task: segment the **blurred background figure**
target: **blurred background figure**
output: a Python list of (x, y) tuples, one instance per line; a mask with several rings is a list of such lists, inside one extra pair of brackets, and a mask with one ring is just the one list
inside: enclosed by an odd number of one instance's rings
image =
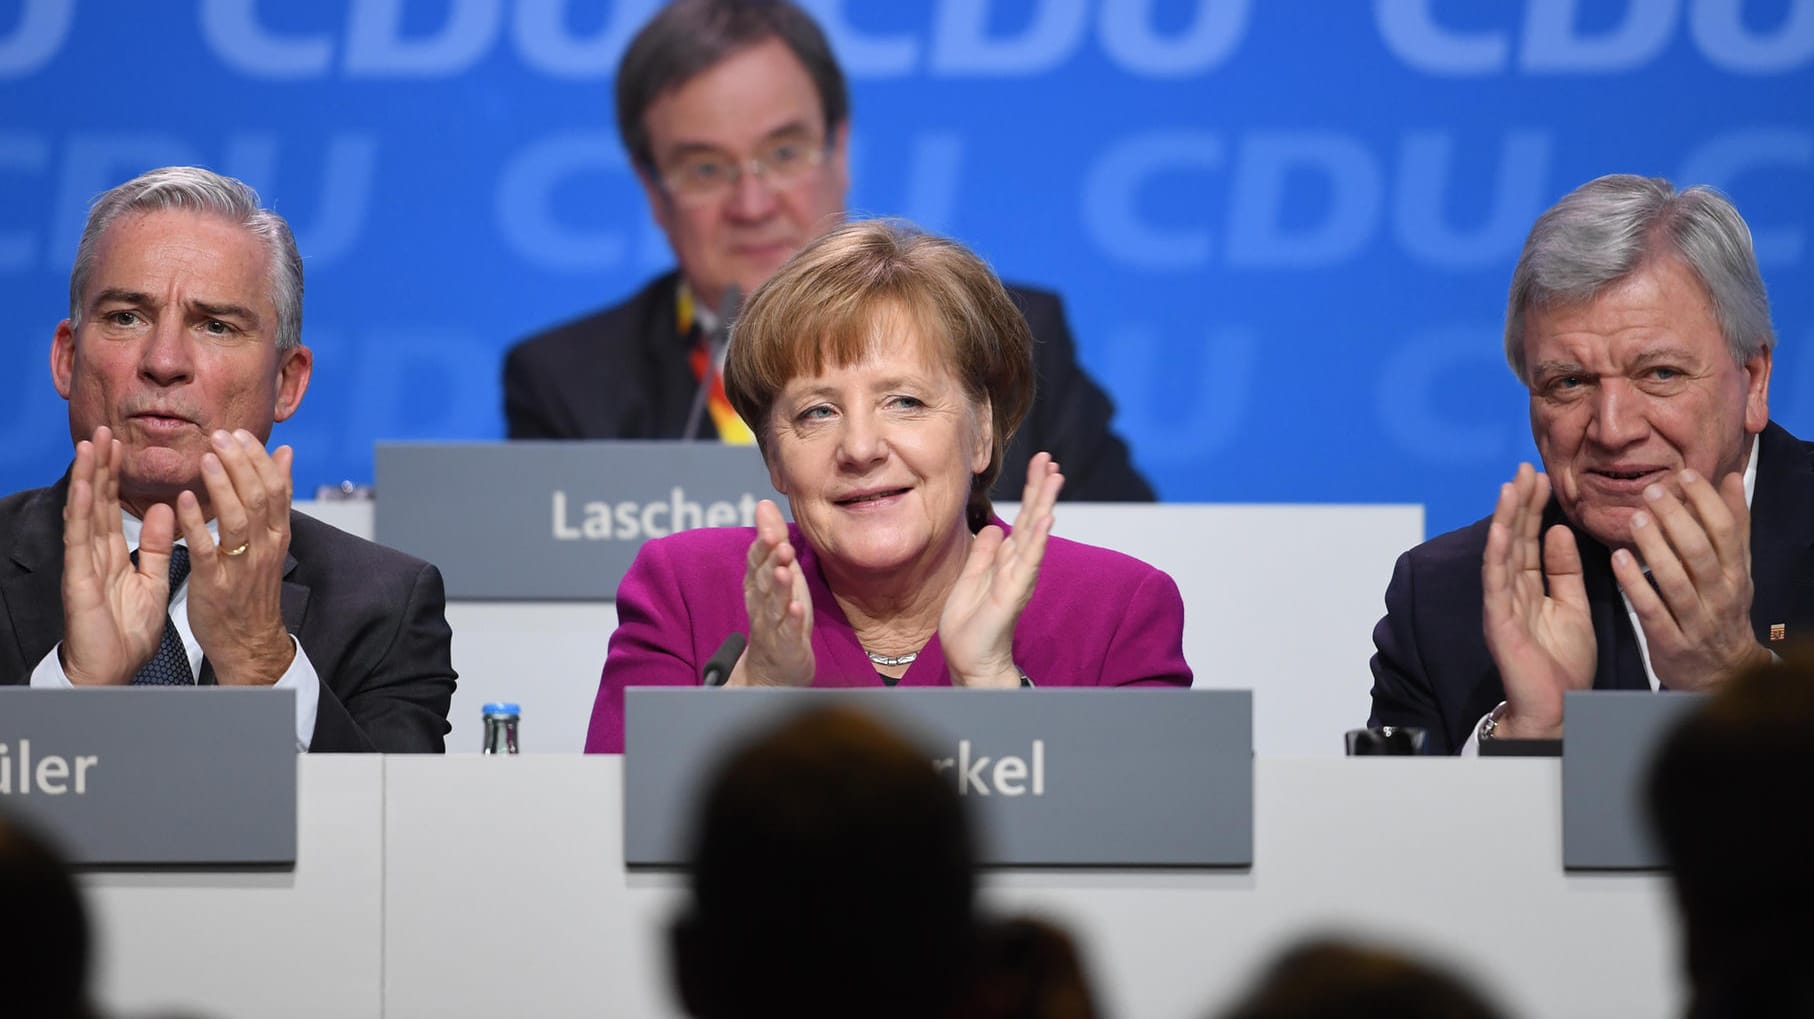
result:
[(59, 853), (49, 842), (9, 816), (0, 813), (0, 1014), (33, 1019), (91, 1019), (97, 1014), (91, 1004), (88, 986), (91, 968), (91, 938), (86, 912), (74, 879)]
[(729, 754), (708, 780), (696, 819), (691, 902), (672, 929), (672, 968), (682, 1005), (696, 1019), (732, 1019), (743, 1016), (922, 1018), (949, 1015), (965, 988), (975, 939), (972, 835), (959, 798), (930, 766), (930, 755), (859, 712), (831, 709), (808, 712), (754, 738)]
[[(649, 206), (679, 264), (621, 303), (541, 332), (512, 348), (504, 366), (504, 405), (509, 437), (517, 439), (713, 438), (747, 445), (758, 422), (742, 422), (726, 396), (722, 376), (726, 332), (740, 304), (793, 254), (843, 221), (849, 188), (850, 102), (846, 79), (821, 28), (804, 10), (785, 0), (676, 0), (650, 19), (633, 38), (616, 71), (616, 110), (619, 133)], [(1115, 408), (1076, 360), (1075, 346), (1057, 294), (1013, 286), (1008, 292), (1033, 329), (1039, 389), (1020, 436), (999, 468), (996, 491), (1004, 500), (1018, 497), (1030, 456), (1043, 448), (1066, 465), (1070, 498), (1099, 501), (1151, 501), (1154, 493), (1109, 425)]]
[(1288, 949), (1263, 971), (1252, 988), (1233, 1006), (1219, 1013), (1219, 1019), (1431, 1019), (1500, 1019), (1506, 1015), (1456, 975), (1393, 950), (1336, 939), (1314, 939)]
[(1814, 813), (1814, 662), (1804, 649), (1787, 664), (1760, 667), (1740, 675), (1686, 721), (1664, 743), (1653, 766), (1648, 787), (1649, 810), (1665, 856), (1673, 870), (1673, 886), (1681, 920), (1692, 1019), (1746, 1016), (1814, 1016), (1814, 982), (1807, 961), (1814, 956), (1814, 927), (1808, 919), (1814, 907)]
[(973, 987), (965, 1005), (958, 1012), (959, 1019), (1094, 1019), (1099, 1014), (1080, 954), (1069, 933), (1054, 923), (1034, 917), (1014, 916), (981, 922), (978, 934)]

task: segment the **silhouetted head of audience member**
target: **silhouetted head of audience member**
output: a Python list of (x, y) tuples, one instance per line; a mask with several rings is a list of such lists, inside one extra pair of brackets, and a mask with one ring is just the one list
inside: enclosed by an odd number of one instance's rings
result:
[(973, 940), (974, 856), (968, 824), (955, 790), (931, 767), (931, 755), (860, 713), (841, 708), (807, 712), (735, 749), (717, 768), (704, 789), (694, 836), (691, 907), (674, 923), (671, 947), (677, 988), (686, 1011), (700, 1019), (777, 1015), (797, 1017), (924, 1017), (948, 1015), (968, 981)]
[(1791, 661), (1738, 675), (1681, 724), (1661, 746), (1649, 776), (1648, 808), (1664, 854), (1673, 871), (1673, 885), (1681, 916), (1694, 1016), (1814, 1015), (1814, 984), (1807, 967), (1814, 945), (1814, 874), (1809, 870), (1814, 848), (1814, 661), (1805, 651)]
[(1063, 929), (1040, 919), (1017, 916), (981, 922), (978, 929), (975, 981), (959, 1014), (962, 1019), (1094, 1019), (1098, 1012), (1079, 954), (1071, 938)]
[(49, 843), (18, 822), (0, 814), (0, 975), (0, 1013), (49, 1019), (86, 1019), (94, 1014), (89, 1001), (90, 937), (87, 919), (79, 890), (63, 859)]
[(1499, 1019), (1505, 1014), (1455, 975), (1392, 950), (1329, 939), (1317, 939), (1290, 948), (1264, 971), (1246, 997), (1221, 1015), (1221, 1019), (1371, 1019), (1388, 1015), (1394, 1019)]

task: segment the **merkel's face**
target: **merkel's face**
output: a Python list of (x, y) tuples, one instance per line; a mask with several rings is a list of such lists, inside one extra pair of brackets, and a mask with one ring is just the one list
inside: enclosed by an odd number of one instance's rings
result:
[(1767, 425), (1771, 356), (1767, 349), (1741, 365), (1732, 358), (1706, 292), (1692, 272), (1676, 258), (1656, 260), (1584, 303), (1527, 310), (1525, 358), (1531, 385), (1530, 405), (1533, 434), (1560, 506), (1569, 519), (1608, 547), (1632, 547), (1630, 516), (1645, 504), (1643, 491), (1658, 482), (1680, 495), (1677, 473), (1689, 467), (1712, 482), (1745, 468), (1753, 437)]
[(972, 401), (943, 357), (941, 345), (922, 337), (905, 316), (886, 312), (877, 316), (870, 351), (861, 361), (790, 381), (775, 400), (769, 423), (768, 461), (774, 487), (787, 497), (795, 520), (819, 557), (838, 572), (932, 570), (966, 554), (969, 536), (965, 514), (973, 475), (987, 467), (991, 456), (990, 407)]
[[(654, 216), (665, 233), (687, 281), (707, 307), (719, 308), (731, 286), (746, 298), (787, 259), (842, 219), (848, 180), (846, 165), (847, 125), (826, 126), (818, 93), (804, 66), (779, 39), (769, 39), (734, 54), (653, 101), (643, 115), (655, 171), (642, 179)], [(749, 172), (752, 160), (763, 165), (760, 173)]]
[(265, 441), (275, 421), (286, 419), (299, 404), (309, 378), (310, 352), (299, 346), (280, 352), (275, 347), (276, 323), (266, 247), (246, 229), (220, 217), (184, 210), (129, 214), (107, 227), (96, 247), (96, 260), (81, 299), (79, 327), (66, 320), (56, 329), (51, 352), (52, 381), (68, 403), (71, 435), (77, 441), (88, 439), (99, 425), (108, 425), (125, 448), (119, 495), (139, 516), (153, 502), (173, 500), (182, 489), (193, 490), (207, 506), (200, 465), (213, 431), (245, 429)]

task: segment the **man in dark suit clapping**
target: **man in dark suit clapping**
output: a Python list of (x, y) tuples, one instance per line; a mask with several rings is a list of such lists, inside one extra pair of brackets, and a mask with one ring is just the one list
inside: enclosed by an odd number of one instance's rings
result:
[(1814, 448), (1771, 421), (1768, 400), (1775, 335), (1748, 228), (1728, 199), (1704, 186), (1678, 191), (1666, 181), (1617, 174), (1590, 181), (1555, 204), (1533, 226), (1513, 277), (1505, 324), (1506, 359), (1529, 391), (1530, 422), (1545, 473), (1524, 464), (1501, 490), (1492, 517), (1425, 543), (1402, 556), (1386, 595), (1387, 615), (1375, 629), (1373, 724), (1424, 727), (1433, 753), (1466, 751), (1482, 740), (1561, 738), (1564, 693), (1583, 688), (1705, 690), (1745, 668), (1773, 660), (1769, 646), (1807, 636), (1814, 612)]
[(297, 747), (306, 751), (442, 751), (454, 682), (441, 578), (434, 567), (291, 512), (291, 448), (265, 449), (273, 425), (296, 412), (310, 381), (313, 355), (301, 342), (302, 262), (287, 224), (242, 183), (193, 166), (151, 171), (101, 195), (91, 210), (72, 270), (70, 316), (56, 327), (50, 354), (53, 383), (67, 402), (75, 455), (69, 473), (57, 484), (0, 499), (0, 683), (64, 688), (133, 685), (243, 685), (295, 690), (298, 708)]

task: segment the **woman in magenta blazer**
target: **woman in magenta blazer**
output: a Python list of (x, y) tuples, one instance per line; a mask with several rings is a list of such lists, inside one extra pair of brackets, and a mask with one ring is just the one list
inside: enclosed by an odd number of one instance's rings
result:
[(758, 505), (755, 528), (691, 530), (645, 544), (617, 592), (618, 613), (588, 734), (588, 752), (622, 752), (625, 687), (698, 684), (701, 667), (731, 632), (749, 635), (726, 686), (1018, 686), (1189, 685), (1192, 677), (1181, 653), (1183, 606), (1174, 581), (1138, 559), (1049, 536), (1063, 475), (1045, 452), (1033, 458), (1014, 527), (995, 517), (988, 495), (1006, 445), (1033, 400), (1032, 340), (1024, 320), (988, 266), (961, 245), (891, 222), (851, 223), (818, 239), (758, 288), (737, 323), (725, 371), (726, 396), (755, 434), (775, 489), (786, 497), (796, 523), (787, 524), (773, 501)]

